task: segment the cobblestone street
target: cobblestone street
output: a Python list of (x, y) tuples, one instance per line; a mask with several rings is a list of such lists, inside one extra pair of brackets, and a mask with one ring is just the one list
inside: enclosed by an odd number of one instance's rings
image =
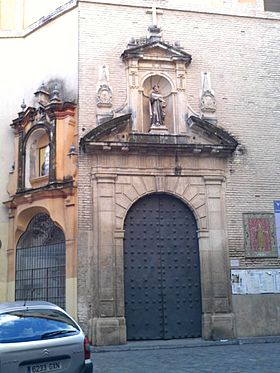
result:
[(97, 348), (93, 355), (95, 373), (205, 373), (245, 373), (249, 372), (260, 373), (276, 373), (280, 372), (280, 342), (268, 343), (258, 341), (255, 343), (230, 342), (220, 343), (198, 343), (192, 342), (184, 344), (183, 340), (173, 344), (169, 341), (160, 343), (159, 344), (148, 342), (142, 342), (132, 343), (124, 346)]

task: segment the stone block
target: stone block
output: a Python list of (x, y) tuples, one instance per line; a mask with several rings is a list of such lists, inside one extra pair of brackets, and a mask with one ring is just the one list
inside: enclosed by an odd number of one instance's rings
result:
[(113, 301), (100, 301), (100, 316), (103, 317), (113, 317), (114, 315), (114, 305)]
[(110, 345), (117, 345), (126, 343), (126, 329), (125, 322), (124, 318), (97, 318), (92, 321), (92, 328), (91, 332), (92, 338), (92, 343), (97, 346)]
[(214, 310), (212, 311), (219, 313), (223, 313), (228, 312), (229, 308), (228, 298), (227, 300), (226, 296), (224, 296), (220, 298), (218, 297), (214, 298)]
[(147, 193), (148, 192), (154, 192), (156, 191), (156, 187), (155, 180), (154, 176), (145, 176), (147, 177), (142, 177), (143, 183), (145, 185)]
[(119, 194), (117, 195), (116, 196), (116, 204), (122, 207), (127, 210), (128, 208), (132, 203), (132, 201), (124, 194)]
[(123, 188), (123, 192), (126, 197), (131, 201), (133, 202), (137, 200), (139, 197), (139, 195), (136, 190), (133, 186), (129, 185), (130, 186), (124, 186)]
[(235, 320), (234, 319), (234, 315), (231, 313), (222, 313), (218, 314), (218, 313), (212, 315), (211, 330), (211, 339), (215, 340), (226, 339), (231, 339), (235, 338), (234, 325)]
[(143, 185), (143, 180), (139, 177), (134, 176), (133, 179), (132, 184), (135, 189), (139, 195), (142, 195), (146, 193), (146, 187), (144, 183)]
[(184, 195), (183, 197), (187, 200), (185, 201), (193, 202), (191, 201), (195, 198), (194, 197), (198, 195), (198, 192), (196, 187), (191, 186), (185, 190)]
[(112, 197), (101, 197), (99, 200), (98, 205), (98, 209), (100, 212), (105, 211), (113, 211), (114, 206), (113, 204), (114, 202)]
[(114, 186), (115, 185), (111, 184), (102, 183), (98, 185), (98, 193), (99, 197), (109, 197), (113, 196), (114, 192)]
[(169, 191), (174, 192), (176, 190), (178, 181), (178, 177), (172, 177), (168, 176), (166, 179), (166, 190)]

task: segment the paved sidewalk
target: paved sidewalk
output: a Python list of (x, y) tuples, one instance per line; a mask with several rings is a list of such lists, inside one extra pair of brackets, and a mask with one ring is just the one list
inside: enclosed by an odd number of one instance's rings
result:
[(280, 337), (260, 337), (258, 338), (247, 338), (235, 340), (207, 341), (199, 339), (157, 341), (130, 342), (125, 345), (115, 346), (93, 347), (94, 373), (201, 373), (269, 373), (280, 373)]

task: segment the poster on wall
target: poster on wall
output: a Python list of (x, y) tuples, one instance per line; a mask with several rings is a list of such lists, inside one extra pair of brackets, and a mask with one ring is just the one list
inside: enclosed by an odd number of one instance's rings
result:
[(242, 295), (247, 294), (266, 294), (264, 293), (279, 294), (280, 292), (280, 269), (271, 269), (268, 268), (264, 269), (253, 269), (231, 270), (231, 276), (232, 294), (238, 294)]
[(274, 214), (270, 213), (244, 213), (243, 216), (244, 234), (244, 238), (245, 254), (247, 258), (252, 257), (278, 257), (275, 233), (275, 225)]

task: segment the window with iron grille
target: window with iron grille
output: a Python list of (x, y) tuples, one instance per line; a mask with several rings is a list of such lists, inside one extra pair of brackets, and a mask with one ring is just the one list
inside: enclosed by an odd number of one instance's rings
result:
[(54, 223), (47, 214), (40, 213), (33, 218), (29, 224), (26, 231), (19, 240), (16, 252), (16, 281), (15, 300), (42, 300), (49, 301), (58, 305), (65, 309), (65, 239), (63, 231), (57, 226)]

